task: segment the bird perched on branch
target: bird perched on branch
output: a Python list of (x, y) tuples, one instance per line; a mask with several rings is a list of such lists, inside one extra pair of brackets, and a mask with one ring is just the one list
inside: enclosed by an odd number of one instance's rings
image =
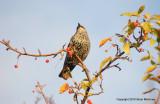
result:
[(77, 30), (75, 34), (75, 36), (74, 34), (70, 40), (68, 47), (70, 47), (70, 50), (72, 54), (72, 56), (68, 54), (70, 53), (68, 53), (66, 54), (66, 58), (65, 59), (63, 68), (60, 74), (59, 73), (59, 77), (63, 78), (63, 79), (67, 80), (68, 72), (68, 71), (72, 71), (77, 64), (81, 62), (77, 59), (76, 55), (83, 61), (85, 60), (89, 52), (90, 48), (90, 41), (86, 30), (83, 26), (78, 23)]

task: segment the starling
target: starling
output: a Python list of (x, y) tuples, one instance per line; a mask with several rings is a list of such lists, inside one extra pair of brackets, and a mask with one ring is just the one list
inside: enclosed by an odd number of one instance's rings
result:
[(90, 41), (86, 30), (83, 26), (78, 23), (77, 30), (75, 34), (75, 36), (74, 34), (70, 40), (68, 47), (70, 47), (70, 51), (72, 52), (72, 56), (69, 56), (69, 53), (66, 54), (66, 58), (65, 59), (63, 68), (60, 74), (59, 73), (59, 77), (63, 78), (63, 79), (67, 80), (68, 72), (68, 71), (72, 71), (77, 64), (81, 62), (77, 59), (76, 55), (83, 61), (85, 60), (89, 52), (90, 48)]

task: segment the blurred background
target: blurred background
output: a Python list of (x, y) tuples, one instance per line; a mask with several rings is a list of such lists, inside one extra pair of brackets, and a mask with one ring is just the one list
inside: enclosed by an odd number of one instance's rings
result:
[[(125, 16), (120, 16), (121, 13), (126, 12), (136, 12), (141, 5), (147, 6), (143, 13), (160, 14), (160, 0), (103, 0), (99, 1), (93, 0), (84, 0), (78, 1), (72, 0), (68, 1), (48, 0), (0, 0), (0, 40), (5, 39), (10, 41), (11, 46), (23, 52), (23, 47), (25, 47), (28, 53), (38, 54), (38, 49), (40, 49), (42, 54), (57, 52), (64, 44), (69, 42), (70, 38), (75, 34), (78, 22), (86, 28), (91, 42), (91, 49), (87, 58), (84, 62), (87, 67), (90, 71), (90, 75), (99, 69), (100, 64), (105, 58), (110, 56), (114, 57), (116, 49), (112, 47), (106, 54), (104, 50), (110, 48), (110, 44), (106, 45), (101, 48), (99, 46), (100, 41), (104, 38), (115, 36), (115, 33), (122, 33), (122, 29), (128, 22), (129, 17)], [(55, 104), (75, 104), (72, 93), (70, 96), (67, 92), (59, 95), (59, 89), (62, 84), (68, 82), (70, 85), (74, 83), (70, 79), (66, 81), (58, 77), (58, 75), (62, 69), (63, 65), (64, 59), (57, 65), (61, 57), (59, 54), (56, 58), (46, 57), (38, 58), (36, 61), (34, 57), (25, 56), (21, 56), (18, 64), (19, 68), (15, 69), (14, 66), (17, 62), (17, 58), (18, 54), (12, 51), (6, 51), (6, 46), (0, 44), (0, 104), (34, 104), (37, 96), (41, 98), (43, 97), (38, 94), (31, 91), (35, 89), (38, 80), (42, 84), (47, 84), (43, 91), (47, 97), (53, 97)], [(103, 72), (103, 83), (104, 93), (98, 96), (89, 97), (94, 104), (153, 104), (153, 101), (117, 101), (117, 98), (151, 98), (156, 99), (158, 95), (158, 91), (153, 91), (152, 93), (144, 95), (141, 93), (154, 87), (160, 88), (157, 83), (150, 81), (143, 82), (141, 81), (145, 71), (150, 65), (149, 61), (144, 62), (140, 62), (140, 58), (148, 54), (147, 52), (139, 53), (133, 49), (130, 55), (133, 61), (131, 62), (120, 60), (114, 63), (120, 63), (121, 71), (115, 68), (110, 69)], [(78, 65), (72, 72), (74, 80), (79, 83), (86, 76)], [(148, 41), (145, 45), (142, 45), (143, 48), (150, 48)], [(47, 59), (52, 59), (49, 64), (44, 61)], [(99, 91), (98, 84), (93, 92)], [(157, 55), (157, 52), (151, 50), (151, 54)], [(46, 102), (42, 99), (38, 104), (43, 104)], [(113, 40), (111, 43), (119, 43), (118, 40)]]

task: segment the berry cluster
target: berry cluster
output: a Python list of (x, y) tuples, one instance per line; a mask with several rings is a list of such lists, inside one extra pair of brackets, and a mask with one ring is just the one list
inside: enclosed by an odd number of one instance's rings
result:
[(91, 102), (92, 101), (88, 99), (87, 102), (89, 104), (94, 104)]

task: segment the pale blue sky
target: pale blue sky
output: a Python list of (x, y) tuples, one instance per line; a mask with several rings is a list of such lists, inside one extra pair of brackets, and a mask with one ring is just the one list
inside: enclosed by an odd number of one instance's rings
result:
[[(78, 22), (83, 25), (86, 29), (90, 38), (91, 44), (91, 50), (85, 62), (86, 65), (90, 71), (90, 74), (98, 70), (101, 62), (104, 58), (110, 56), (114, 57), (116, 49), (112, 48), (107, 54), (103, 51), (110, 46), (105, 46), (99, 49), (99, 42), (104, 38), (113, 36), (116, 33), (121, 33), (124, 26), (127, 24), (129, 17), (124, 16), (120, 16), (121, 13), (126, 12), (137, 11), (141, 5), (145, 4), (146, 8), (144, 12), (155, 14), (160, 14), (159, 0), (103, 0), (99, 1), (95, 0), (84, 0), (78, 1), (72, 0), (68, 1), (44, 0), (0, 0), (0, 41), (4, 38), (11, 41), (11, 45), (23, 52), (22, 47), (25, 47), (28, 53), (38, 53), (37, 49), (40, 48), (42, 53), (50, 53), (58, 51), (64, 43), (68, 43), (72, 35), (75, 33)], [(22, 104), (24, 101), (28, 104), (34, 104), (37, 94), (32, 92), (37, 81), (48, 86), (43, 90), (47, 97), (53, 95), (56, 104), (72, 104), (76, 103), (72, 99), (74, 95), (69, 95), (67, 92), (63, 94), (58, 94), (61, 85), (67, 81), (59, 78), (58, 75), (63, 66), (64, 58), (55, 69), (55, 67), (60, 57), (59, 55), (48, 64), (44, 63), (47, 58), (38, 58), (36, 62), (33, 57), (21, 56), (19, 62), (19, 66), (18, 70), (13, 67), (17, 62), (17, 53), (10, 51), (7, 52), (5, 46), (0, 44), (0, 104)], [(106, 71), (102, 74), (104, 78), (103, 83), (104, 93), (98, 96), (89, 97), (94, 104), (151, 104), (154, 102), (118, 102), (115, 98), (154, 98), (157, 96), (157, 92), (145, 95), (140, 93), (158, 85), (148, 81), (142, 84), (141, 80), (144, 75), (145, 69), (151, 65), (147, 62), (140, 62), (139, 59), (148, 53), (138, 54), (136, 51), (132, 50), (130, 56), (134, 62), (123, 61), (118, 61), (122, 70), (121, 72), (114, 68)], [(85, 74), (81, 72), (81, 67), (76, 67), (72, 74), (75, 80), (79, 83), (85, 76)], [(44, 100), (43, 100), (38, 104), (44, 104)], [(66, 82), (72, 83), (70, 80)]]

